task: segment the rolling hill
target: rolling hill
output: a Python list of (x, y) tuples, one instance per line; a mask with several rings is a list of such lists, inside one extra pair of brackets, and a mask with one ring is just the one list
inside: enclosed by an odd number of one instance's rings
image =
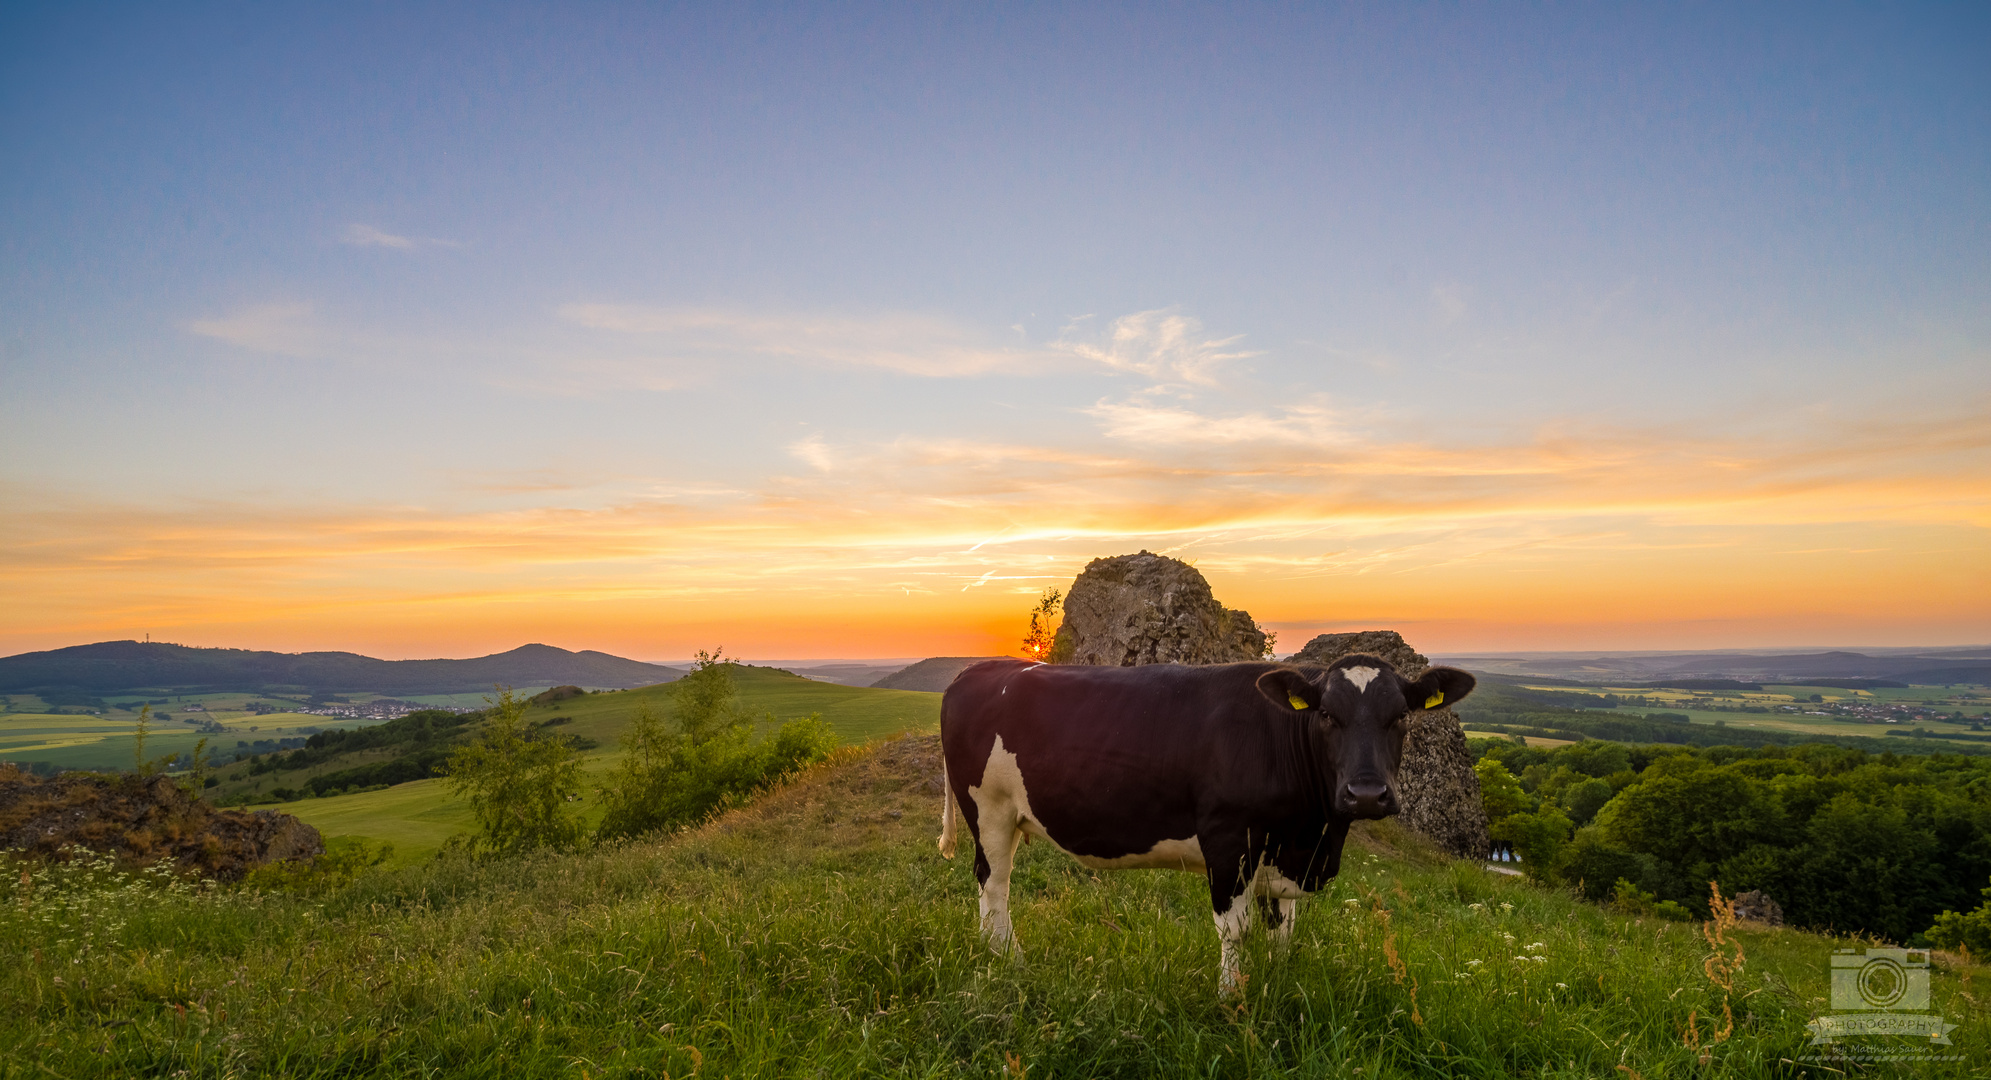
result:
[(30, 693), (47, 690), (100, 695), (140, 689), (209, 692), (283, 687), (330, 693), (362, 692), (406, 696), (490, 691), (494, 685), (533, 686), (568, 684), (602, 688), (625, 688), (671, 681), (684, 672), (594, 651), (574, 652), (541, 644), (530, 644), (502, 653), (470, 659), (382, 660), (347, 652), (284, 653), (224, 648), (201, 648), (126, 640), (91, 644), (0, 658), (0, 693)]
[(943, 692), (960, 672), (973, 665), (987, 660), (1004, 658), (983, 656), (979, 657), (936, 657), (925, 659), (871, 683), (873, 688), (922, 691), (927, 692)]

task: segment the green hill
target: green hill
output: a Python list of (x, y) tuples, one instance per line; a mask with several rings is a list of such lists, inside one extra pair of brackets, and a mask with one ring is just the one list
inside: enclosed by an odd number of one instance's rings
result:
[[(732, 668), (742, 705), (756, 716), (772, 713), (779, 721), (817, 713), (847, 746), (903, 732), (932, 731), (938, 727), (939, 694), (852, 687), (814, 681), (779, 670), (737, 665)], [(374, 790), (284, 803), (281, 808), (320, 828), (329, 837), (347, 837), (394, 844), (396, 862), (414, 862), (432, 855), (452, 833), (468, 828), (468, 811), (453, 800), (440, 780), (425, 779)], [(606, 769), (618, 752), (621, 734), (638, 709), (647, 706), (664, 716), (671, 715), (668, 684), (628, 690), (598, 692), (526, 708), (528, 722), (556, 722), (558, 731), (594, 744), (583, 757), (591, 773)], [(222, 784), (211, 793), (222, 802), (241, 795), (305, 788), (311, 778), (385, 760), (390, 755), (372, 750), (332, 757), (303, 768), (253, 774), (246, 765), (222, 769)]]

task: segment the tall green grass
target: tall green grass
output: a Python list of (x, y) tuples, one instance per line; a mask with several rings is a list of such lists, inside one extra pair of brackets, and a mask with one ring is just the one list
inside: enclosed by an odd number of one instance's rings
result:
[[(1241, 1002), (1216, 994), (1216, 941), (1200, 877), (1157, 871), (1092, 873), (1041, 843), (1024, 848), (1012, 888), (1023, 962), (996, 959), (978, 941), (969, 860), (943, 861), (932, 852), (939, 800), (918, 771), (849, 752), (757, 805), (678, 837), (586, 853), (479, 862), (456, 856), (369, 874), (322, 896), (184, 889), (130, 906), (114, 942), (65, 951), (23, 915), (49, 898), (0, 893), (0, 1000), (0, 1069), (11, 1075), (560, 1076), (1430, 1076), (1509, 1077), (1830, 1076), (1807, 1064), (1805, 1021), (1824, 1007), (1831, 939), (1788, 931), (1742, 931), (1747, 963), (1732, 992), (1733, 1036), (1708, 1046), (1724, 995), (1702, 971), (1709, 950), (1692, 925), (1623, 917), (1554, 892), (1434, 857), (1390, 827), (1369, 834), (1331, 890), (1303, 905), (1289, 950), (1253, 943)], [(1958, 972), (1936, 974), (1938, 1007), (1955, 1022), (1958, 1063), (1916, 1066), (1915, 1075), (1983, 1075), (1991, 1066), (1991, 1033)]]

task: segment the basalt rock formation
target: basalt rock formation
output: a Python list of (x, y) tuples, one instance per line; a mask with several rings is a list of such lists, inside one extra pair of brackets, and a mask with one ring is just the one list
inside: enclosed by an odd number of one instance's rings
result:
[(73, 845), (145, 865), (168, 857), (213, 879), (232, 882), (265, 863), (314, 857), (325, 852), (320, 832), (291, 815), (273, 811), (221, 810), (185, 793), (172, 778), (73, 772), (42, 780), (9, 765), (0, 767), (0, 847), (58, 859)]
[(1222, 607), (1201, 573), (1185, 562), (1144, 551), (1134, 554), (1092, 560), (1074, 582), (1064, 601), (1064, 615), (1051, 651), (1052, 662), (1104, 666), (1137, 666), (1156, 663), (1208, 664), (1264, 659), (1268, 639), (1245, 611)]
[[(1428, 837), (1455, 856), (1477, 859), (1485, 857), (1489, 849), (1488, 826), (1478, 781), (1460, 722), (1451, 707), (1411, 713), (1400, 769), (1401, 817), (1406, 826)], [(1432, 665), (1395, 631), (1379, 630), (1317, 636), (1287, 662), (1325, 665), (1350, 653), (1366, 653), (1388, 661), (1406, 680), (1419, 677)]]

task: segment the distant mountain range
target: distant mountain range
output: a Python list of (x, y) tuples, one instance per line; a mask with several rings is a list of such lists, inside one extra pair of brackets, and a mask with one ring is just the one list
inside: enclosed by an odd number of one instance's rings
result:
[(529, 644), (507, 652), (472, 659), (382, 660), (347, 652), (284, 653), (139, 642), (126, 640), (77, 646), (0, 658), (0, 693), (77, 692), (98, 695), (134, 691), (218, 692), (293, 689), (331, 693), (359, 692), (401, 696), (489, 691), (497, 684), (519, 687), (570, 684), (597, 688), (642, 686), (670, 681), (684, 674), (682, 670), (622, 658), (597, 651), (574, 652), (541, 644)]
[(1678, 685), (1681, 679), (1731, 679), (1762, 683), (1798, 683), (1808, 680), (1889, 680), (1916, 685), (1991, 684), (1991, 648), (1930, 650), (1920, 653), (1894, 652), (1880, 656), (1848, 651), (1778, 654), (1719, 653), (1590, 654), (1584, 653), (1537, 654), (1517, 656), (1444, 656), (1442, 661), (1480, 671), (1551, 676), (1591, 683), (1634, 681), (1644, 683), (1672, 679), (1667, 685)]

